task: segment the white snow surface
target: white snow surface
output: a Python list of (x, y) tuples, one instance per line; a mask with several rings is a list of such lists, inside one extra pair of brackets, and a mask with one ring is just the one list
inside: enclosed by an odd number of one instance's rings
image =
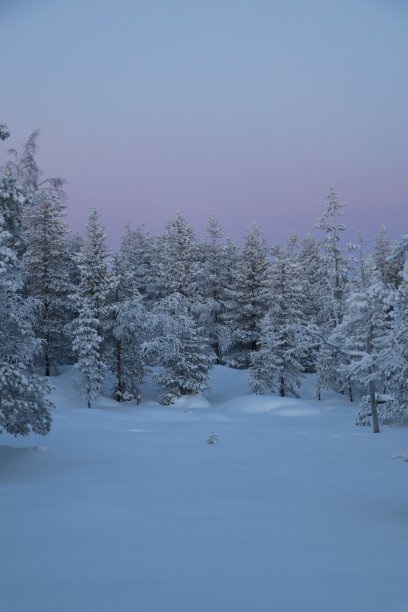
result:
[[(4, 434), (0, 439), (0, 612), (348, 612), (404, 612), (408, 610), (408, 463), (391, 458), (407, 451), (407, 429), (385, 427), (380, 435), (354, 425), (356, 407), (334, 393), (321, 403), (313, 399), (312, 383), (308, 380), (301, 399), (250, 395), (247, 384), (248, 373), (217, 366), (212, 370), (211, 389), (201, 397), (182, 398), (172, 407), (159, 406), (155, 387), (147, 385), (141, 406), (99, 399), (89, 411), (80, 399), (75, 371), (70, 367), (53, 379), (54, 423), (50, 436), (16, 439)], [(218, 444), (206, 444), (211, 432), (218, 436)]]

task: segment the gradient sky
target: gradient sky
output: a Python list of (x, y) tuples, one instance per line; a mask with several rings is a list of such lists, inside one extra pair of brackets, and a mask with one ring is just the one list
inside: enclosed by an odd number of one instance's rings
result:
[(260, 223), (268, 240), (280, 240), (292, 227), (308, 233), (324, 208), (325, 195), (332, 184), (347, 204), (346, 225), (360, 227), (369, 240), (383, 221), (393, 239), (408, 231), (408, 2), (401, 0), (0, 0), (0, 120), (7, 122), (13, 136), (0, 148), (0, 161), (5, 161), (8, 145), (19, 149), (33, 129), (41, 128), (39, 161), (47, 176), (62, 175), (67, 179), (70, 228), (81, 231), (92, 206), (97, 208), (107, 226), (111, 244), (116, 248), (126, 222), (162, 232), (168, 217), (178, 209), (202, 232), (210, 213), (217, 214), (227, 234), (238, 239), (252, 222)]

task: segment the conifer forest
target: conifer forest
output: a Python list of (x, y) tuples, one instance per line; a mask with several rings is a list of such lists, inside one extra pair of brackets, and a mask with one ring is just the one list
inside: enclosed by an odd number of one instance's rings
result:
[[(383, 224), (368, 249), (361, 233), (356, 244), (345, 244), (343, 237), (347, 215), (352, 218), (352, 210), (345, 211), (340, 196), (330, 187), (320, 215), (306, 237), (292, 231), (277, 244), (267, 243), (258, 224), (248, 228), (241, 245), (227, 238), (215, 216), (209, 216), (205, 238), (199, 241), (187, 219), (178, 211), (168, 220), (164, 235), (153, 235), (137, 225), (137, 218), (128, 221), (119, 250), (112, 254), (107, 245), (106, 230), (96, 208), (91, 210), (84, 236), (70, 236), (65, 219), (66, 203), (63, 178), (47, 178), (37, 164), (38, 132), (33, 132), (21, 151), (10, 150), (0, 176), (0, 323), (1, 345), (0, 370), (0, 430), (18, 436), (33, 433), (46, 434), (51, 427), (50, 381), (62, 366), (74, 365), (84, 403), (90, 409), (96, 399), (106, 394), (119, 402), (141, 402), (145, 377), (149, 375), (158, 387), (160, 403), (170, 406), (177, 398), (202, 393), (208, 386), (209, 373), (214, 364), (247, 370), (252, 393), (300, 397), (303, 378), (313, 374), (316, 402), (333, 389), (358, 406), (356, 422), (378, 433), (382, 424), (402, 424), (408, 419), (408, 235), (391, 242)], [(1, 125), (0, 136), (4, 142), (9, 135), (6, 124)]]

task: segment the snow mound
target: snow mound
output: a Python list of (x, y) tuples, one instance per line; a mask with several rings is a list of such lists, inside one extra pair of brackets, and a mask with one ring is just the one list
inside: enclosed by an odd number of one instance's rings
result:
[(211, 405), (209, 401), (201, 395), (189, 395), (177, 398), (171, 406), (172, 408), (181, 409), (185, 411), (195, 410), (200, 409), (211, 409)]
[(252, 414), (259, 413), (267, 413), (272, 412), (280, 416), (292, 417), (315, 416), (321, 414), (321, 409), (310, 407), (304, 401), (291, 398), (285, 398), (269, 395), (259, 395), (248, 394), (231, 399), (218, 406), (224, 412), (228, 412)]

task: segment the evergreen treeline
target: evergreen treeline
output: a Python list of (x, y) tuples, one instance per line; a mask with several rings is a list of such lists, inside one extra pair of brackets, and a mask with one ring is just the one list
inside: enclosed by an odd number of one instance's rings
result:
[[(298, 396), (304, 374), (315, 373), (317, 400), (330, 387), (348, 395), (352, 402), (354, 392), (362, 398), (357, 423), (371, 425), (379, 432), (379, 422), (403, 422), (408, 416), (408, 236), (392, 244), (381, 226), (372, 253), (365, 253), (363, 242), (343, 247), (343, 206), (334, 190), (329, 190), (325, 210), (316, 225), (320, 239), (291, 232), (283, 245), (268, 247), (258, 226), (250, 227), (241, 246), (224, 239), (217, 218), (210, 216), (205, 241), (197, 241), (191, 226), (179, 212), (168, 222), (164, 236), (153, 236), (141, 229), (127, 226), (119, 252), (113, 256), (107, 246), (104, 228), (96, 210), (91, 212), (84, 237), (68, 239), (62, 178), (44, 179), (36, 161), (38, 132), (34, 132), (21, 153), (11, 150), (11, 159), (0, 172), (0, 430), (23, 435), (30, 432), (47, 433), (50, 425), (47, 378), (63, 364), (76, 364), (83, 396), (89, 407), (94, 399), (108, 391), (117, 401), (140, 400), (143, 378), (149, 370), (162, 391), (162, 403), (169, 404), (180, 396), (203, 391), (213, 362), (250, 370), (250, 385), (255, 393), (270, 392)], [(0, 139), (8, 138), (7, 126), (1, 124)]]

